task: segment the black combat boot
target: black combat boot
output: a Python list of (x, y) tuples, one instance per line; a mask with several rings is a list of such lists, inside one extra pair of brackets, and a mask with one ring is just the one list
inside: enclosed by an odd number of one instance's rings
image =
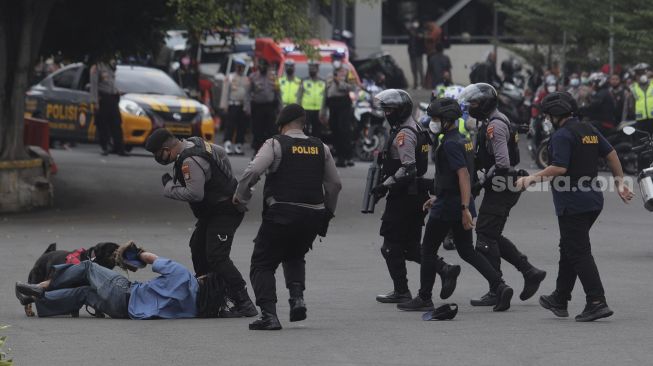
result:
[(283, 329), (276, 315), (265, 310), (261, 308), (261, 317), (255, 321), (249, 324), (249, 330), (278, 330)]
[(412, 296), (409, 290), (400, 293), (396, 291), (392, 291), (387, 294), (383, 295), (377, 295), (375, 300), (381, 303), (401, 303), (412, 300)]
[(496, 295), (496, 300), (497, 302), (492, 311), (498, 312), (505, 311), (510, 308), (510, 302), (512, 298), (513, 294), (513, 289), (504, 283), (500, 283), (497, 287), (495, 291)]
[(305, 320), (307, 317), (307, 310), (303, 297), (295, 297), (289, 299), (290, 310), (290, 314), (289, 318), (290, 322), (293, 322)]
[(532, 297), (537, 291), (541, 283), (546, 276), (546, 271), (541, 270), (531, 265), (530, 268), (522, 273), (524, 278), (524, 287), (519, 297), (522, 302)]
[(404, 311), (429, 311), (434, 310), (434, 305), (431, 299), (425, 300), (419, 295), (409, 301), (402, 303), (397, 304), (397, 309)]
[[(21, 305), (26, 306), (33, 303), (35, 300), (33, 296), (26, 295), (19, 291), (18, 284), (19, 283), (16, 283), (15, 290), (15, 294), (19, 301)], [(27, 309), (26, 312), (27, 314)]]
[(45, 289), (35, 284), (30, 284), (17, 282), (15, 285), (16, 294), (20, 293), (20, 294), (33, 297), (37, 299), (43, 298), (45, 293)]
[(495, 293), (491, 291), (489, 291), (489, 292), (485, 294), (479, 299), (472, 299), (469, 303), (473, 306), (495, 306), (497, 303), (497, 297)]
[(609, 308), (605, 300), (596, 300), (587, 303), (582, 313), (576, 316), (575, 319), (578, 322), (588, 322), (608, 317), (613, 315), (613, 311)]
[(247, 289), (244, 287), (234, 295), (234, 308), (230, 311), (237, 313), (243, 317), (252, 317), (258, 315), (258, 313), (247, 292)]
[(458, 275), (459, 276), (462, 268), (458, 265), (450, 265), (443, 262), (442, 270), (438, 273), (441, 277), (442, 285), (440, 295), (440, 299), (446, 299), (450, 297), (453, 293), (456, 287)]
[(567, 300), (562, 300), (555, 290), (552, 294), (548, 295), (543, 295), (539, 297), (539, 302), (542, 307), (551, 311), (558, 317), (568, 317), (569, 315), (567, 308)]

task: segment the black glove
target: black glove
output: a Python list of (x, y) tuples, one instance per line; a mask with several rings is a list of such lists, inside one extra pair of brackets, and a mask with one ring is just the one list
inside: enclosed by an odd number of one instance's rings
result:
[(374, 197), (376, 203), (377, 200), (378, 201), (387, 194), (389, 188), (386, 186), (382, 184), (381, 184), (374, 187), (373, 187), (371, 192)]
[(479, 196), (483, 186), (480, 181), (475, 181), (471, 188), (471, 193), (473, 197), (475, 197)]
[(173, 179), (171, 175), (168, 173), (166, 173), (162, 175), (162, 183), (164, 187), (168, 184), (167, 183)]

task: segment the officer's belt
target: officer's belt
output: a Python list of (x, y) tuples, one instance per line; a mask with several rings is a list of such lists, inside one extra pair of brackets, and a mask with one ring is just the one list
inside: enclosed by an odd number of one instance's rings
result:
[(303, 203), (287, 202), (278, 201), (273, 198), (275, 197), (268, 197), (266, 200), (266, 205), (271, 206), (278, 203), (281, 204), (285, 204), (302, 207), (310, 209), (318, 210), (322, 210), (325, 209), (325, 205), (323, 203), (321, 204), (315, 204), (317, 205)]

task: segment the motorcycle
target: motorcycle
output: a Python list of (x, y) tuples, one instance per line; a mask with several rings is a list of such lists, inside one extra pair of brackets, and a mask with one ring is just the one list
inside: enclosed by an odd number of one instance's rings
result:
[(364, 90), (359, 91), (354, 107), (355, 127), (355, 131), (354, 135), (356, 138), (354, 145), (354, 150), (358, 158), (362, 161), (373, 161), (376, 152), (382, 151), (387, 140), (388, 136), (388, 130), (385, 125), (385, 116), (382, 110), (375, 106), (373, 97), (383, 89), (373, 84), (368, 84)]
[(512, 123), (521, 127), (520, 130), (527, 128), (529, 112), (529, 108), (525, 103), (524, 90), (509, 82), (503, 82), (501, 86), (498, 90), (498, 108)]
[(653, 212), (653, 163), (651, 162), (653, 157), (653, 138), (649, 132), (636, 129), (632, 126), (627, 126), (623, 128), (623, 133), (628, 136), (632, 136), (636, 133), (644, 134), (647, 135), (639, 140), (641, 144), (632, 148), (632, 152), (639, 155), (645, 161), (650, 164), (648, 168), (642, 167), (642, 169), (638, 175), (637, 179), (644, 205), (647, 210)]
[(530, 123), (528, 135), (529, 138), (528, 149), (533, 160), (540, 169), (545, 169), (549, 161), (548, 154), (548, 148), (547, 148), (550, 137), (554, 130), (553, 126), (550, 121), (545, 120), (541, 115), (532, 119)]

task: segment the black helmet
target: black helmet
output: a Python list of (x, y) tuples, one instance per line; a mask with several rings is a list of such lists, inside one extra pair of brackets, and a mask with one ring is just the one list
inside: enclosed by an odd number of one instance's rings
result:
[(576, 114), (578, 110), (577, 102), (570, 93), (566, 92), (553, 92), (545, 97), (541, 103), (541, 109), (542, 113), (551, 115), (552, 116), (562, 116)]
[[(392, 126), (396, 126), (404, 122), (409, 117), (412, 115), (413, 107), (413, 103), (411, 97), (406, 91), (399, 89), (388, 89), (379, 93), (375, 96), (375, 100), (377, 100), (380, 107), (386, 111), (386, 117), (388, 121)], [(392, 110), (389, 112), (386, 110)]]
[(468, 86), (463, 90), (458, 98), (459, 104), (467, 108), (469, 112), (470, 116), (478, 120), (483, 120), (489, 118), (492, 113), (496, 110), (498, 102), (497, 93), (494, 87), (485, 83), (476, 83)]
[(427, 109), (427, 114), (431, 117), (437, 117), (443, 120), (448, 122), (457, 120), (458, 118), (462, 117), (462, 111), (457, 101), (451, 98), (442, 98), (434, 100), (430, 103)]

